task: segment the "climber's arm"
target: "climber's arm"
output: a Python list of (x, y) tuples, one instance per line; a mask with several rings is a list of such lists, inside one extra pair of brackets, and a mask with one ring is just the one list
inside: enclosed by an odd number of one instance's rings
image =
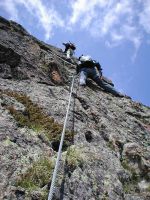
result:
[(95, 63), (95, 65), (96, 66), (99, 73), (100, 77), (102, 77), (102, 70), (101, 66), (99, 62)]

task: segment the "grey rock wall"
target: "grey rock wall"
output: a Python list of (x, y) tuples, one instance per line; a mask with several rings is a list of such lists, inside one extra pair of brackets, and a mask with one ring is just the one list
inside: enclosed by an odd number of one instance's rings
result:
[[(47, 196), (58, 148), (61, 129), (65, 117), (69, 94), (69, 89), (71, 80), (71, 76), (75, 71), (75, 67), (64, 62), (62, 59), (66, 60), (66, 57), (62, 50), (42, 42), (32, 36), (20, 25), (14, 22), (6, 20), (0, 17), (0, 112), (0, 187), (0, 199), (25, 200), (47, 199)], [(90, 81), (88, 85), (83, 88), (78, 86), (78, 79), (76, 79), (75, 84), (67, 127), (67, 135), (65, 139), (65, 145), (60, 163), (59, 172), (57, 178), (54, 199), (73, 200), (146, 200), (150, 199), (150, 108), (132, 100), (127, 98), (119, 98), (107, 93)], [(75, 63), (76, 57), (69, 62)]]

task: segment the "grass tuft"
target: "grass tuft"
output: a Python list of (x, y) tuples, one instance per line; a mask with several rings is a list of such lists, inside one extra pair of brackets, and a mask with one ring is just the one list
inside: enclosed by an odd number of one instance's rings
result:
[(36, 162), (29, 168), (27, 170), (19, 179), (16, 184), (16, 186), (19, 186), (29, 190), (34, 190), (40, 188), (42, 188), (49, 183), (49, 180), (52, 174), (54, 166), (54, 164), (50, 159), (45, 157), (46, 158), (42, 158)]
[(67, 153), (67, 157), (66, 159), (67, 165), (70, 171), (74, 171), (74, 169), (78, 166), (82, 168), (83, 164), (85, 161), (85, 159), (82, 154), (82, 151), (72, 146), (73, 147), (70, 147)]
[[(31, 101), (30, 97), (29, 97), (26, 95), (25, 94), (7, 90), (6, 92), (6, 90), (2, 93), (15, 98), (18, 102), (22, 103), (25, 107), (25, 111), (20, 111), (16, 110), (13, 106), (9, 106), (5, 107), (10, 111), (11, 114), (18, 123), (18, 126), (23, 127), (27, 127), (37, 131), (43, 131), (48, 139), (51, 141), (53, 141), (59, 143), (63, 126), (54, 120), (54, 118), (49, 116), (45, 113), (43, 111), (39, 106)], [(63, 148), (65, 149), (69, 146), (71, 145), (73, 138), (74, 133), (71, 131), (66, 131), (65, 136), (64, 144)]]

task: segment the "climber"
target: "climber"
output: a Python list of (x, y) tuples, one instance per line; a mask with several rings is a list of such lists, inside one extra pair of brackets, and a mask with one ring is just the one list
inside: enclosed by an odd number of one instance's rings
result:
[(79, 57), (79, 62), (77, 66), (77, 73), (81, 72), (80, 73), (80, 77), (79, 82), (81, 86), (85, 86), (86, 85), (86, 81), (87, 77), (89, 77), (93, 79), (96, 83), (106, 91), (111, 93), (116, 96), (120, 97), (124, 97), (124, 95), (118, 92), (114, 87), (103, 80), (102, 79), (102, 69), (100, 63), (99, 63), (94, 60), (89, 56), (83, 56), (83, 55)]
[(71, 56), (74, 56), (72, 55), (76, 52), (74, 52), (76, 48), (76, 46), (72, 43), (70, 41), (67, 43), (62, 43), (65, 47), (64, 53), (66, 53), (67, 57), (68, 60), (69, 58), (70, 60)]

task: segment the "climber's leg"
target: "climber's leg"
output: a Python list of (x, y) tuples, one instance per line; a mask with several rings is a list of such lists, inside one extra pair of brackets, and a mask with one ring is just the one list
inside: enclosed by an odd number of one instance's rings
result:
[(86, 85), (87, 73), (86, 68), (82, 68), (80, 72), (79, 84), (82, 86), (85, 86)]
[(70, 59), (71, 53), (70, 49), (68, 49), (66, 53), (67, 54), (67, 58)]
[(74, 53), (74, 50), (70, 49), (70, 56), (72, 57)]
[(123, 95), (119, 92), (111, 85), (100, 79), (101, 78), (97, 76), (97, 78), (96, 76), (93, 80), (101, 87), (106, 91), (111, 93), (112, 94), (116, 96), (122, 97), (125, 95)]

